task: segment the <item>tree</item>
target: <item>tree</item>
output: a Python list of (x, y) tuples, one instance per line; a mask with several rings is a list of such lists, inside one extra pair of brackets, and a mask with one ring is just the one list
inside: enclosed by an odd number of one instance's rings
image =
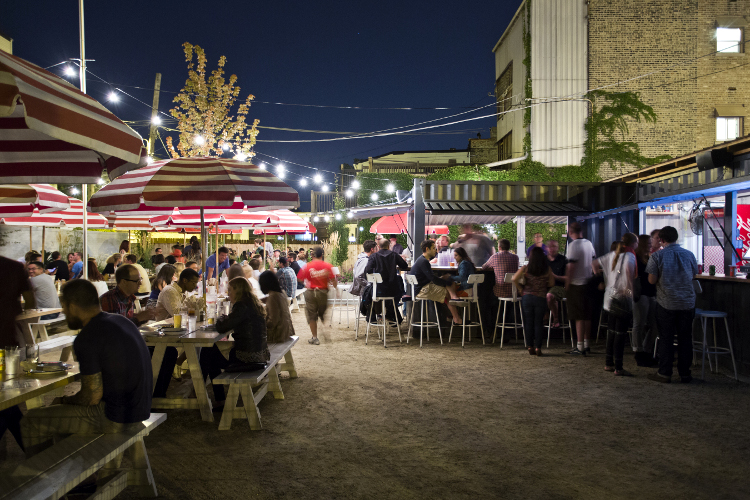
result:
[(244, 102), (239, 105), (233, 114), (233, 109), (239, 100), (240, 87), (236, 85), (237, 76), (232, 74), (227, 82), (224, 77), (225, 55), (219, 58), (217, 69), (213, 70), (207, 78), (205, 51), (199, 46), (185, 42), (183, 46), (186, 60), (188, 64), (188, 78), (183, 88), (173, 101), (179, 104), (169, 112), (178, 121), (179, 141), (175, 150), (171, 136), (167, 137), (167, 145), (173, 157), (218, 156), (227, 153), (233, 154), (239, 159), (243, 160), (254, 156), (252, 149), (256, 142), (259, 120), (254, 120), (251, 127), (245, 122), (254, 95), (248, 95)]
[(346, 216), (341, 212), (345, 207), (345, 201), (343, 197), (337, 194), (334, 198), (334, 205), (338, 214), (342, 216), (338, 219), (334, 218), (329, 226), (329, 234), (333, 235), (334, 233), (338, 233), (338, 241), (336, 246), (333, 250), (331, 258), (331, 263), (336, 266), (340, 265), (348, 258), (349, 236), (349, 229), (347, 226)]

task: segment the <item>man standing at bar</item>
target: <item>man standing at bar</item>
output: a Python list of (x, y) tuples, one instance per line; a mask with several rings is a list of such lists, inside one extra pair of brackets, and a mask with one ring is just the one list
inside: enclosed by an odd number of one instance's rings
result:
[(531, 250), (535, 247), (541, 247), (545, 255), (548, 255), (548, 248), (543, 242), (543, 235), (540, 233), (535, 233), (534, 236), (534, 244), (527, 248), (526, 253), (527, 258), (529, 257)]
[(652, 254), (646, 267), (649, 283), (657, 285), (656, 308), (656, 317), (660, 340), (658, 347), (659, 368), (657, 373), (650, 374), (648, 378), (657, 382), (670, 383), (673, 370), (674, 340), (676, 335), (678, 346), (678, 371), (681, 383), (689, 383), (692, 379), (690, 368), (693, 354), (692, 339), (692, 324), (695, 314), (695, 304), (696, 296), (692, 281), (698, 273), (698, 266), (694, 254), (677, 244), (678, 232), (674, 227), (666, 226), (659, 231), (659, 238), (662, 244), (662, 249)]
[(574, 222), (568, 226), (568, 234), (572, 240), (567, 249), (567, 255), (568, 259), (566, 281), (566, 291), (569, 317), (570, 321), (575, 321), (578, 338), (577, 346), (569, 354), (586, 356), (590, 349), (589, 344), (591, 332), (591, 301), (587, 294), (587, 283), (593, 275), (592, 261), (596, 258), (594, 247), (590, 241), (582, 237), (582, 229), (580, 223)]

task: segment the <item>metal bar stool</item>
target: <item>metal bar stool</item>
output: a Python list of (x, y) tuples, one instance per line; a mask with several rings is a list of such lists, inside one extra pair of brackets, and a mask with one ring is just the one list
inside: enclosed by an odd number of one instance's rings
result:
[[(370, 325), (375, 324), (377, 329), (381, 324), (383, 328), (383, 346), (387, 348), (386, 341), (386, 335), (388, 326), (395, 325), (398, 331), (399, 337), (399, 342), (402, 342), (399, 321), (390, 321), (386, 319), (386, 313), (385, 302), (389, 300), (392, 302), (395, 314), (397, 315), (395, 297), (377, 297), (377, 284), (382, 282), (382, 276), (378, 273), (374, 273), (372, 274), (367, 274), (367, 281), (373, 284), (372, 301), (373, 303), (370, 309), (367, 321), (366, 337), (365, 344), (367, 345), (369, 334)], [(372, 323), (372, 313), (376, 302), (381, 302), (381, 321), (379, 322)]]
[[(696, 310), (696, 316), (700, 319), (703, 335), (702, 342), (693, 342), (694, 346), (699, 343), (700, 349), (694, 349), (694, 352), (701, 352), (702, 356), (701, 360), (702, 368), (701, 378), (705, 378), (705, 363), (706, 357), (708, 357), (709, 367), (712, 372), (714, 371), (711, 361), (711, 354), (714, 354), (714, 362), (716, 366), (716, 372), (718, 372), (718, 355), (731, 355), (735, 378), (738, 382), (738, 377), (736, 365), (727, 317), (727, 312), (717, 311)], [(729, 347), (718, 347), (717, 342), (716, 318), (722, 318), (724, 323), (727, 340)], [(707, 338), (707, 324), (709, 317), (712, 321), (713, 327), (713, 345), (709, 345)]]
[[(523, 334), (523, 316), (521, 313), (521, 322), (519, 325), (516, 313), (516, 304), (519, 304), (519, 313), (521, 299), (518, 295), (518, 292), (516, 287), (512, 280), (514, 273), (506, 273), (504, 280), (505, 283), (512, 283), (512, 297), (498, 297), (500, 304), (497, 314), (492, 343), (495, 344), (496, 335), (498, 326), (502, 327), (501, 330), (501, 348), (503, 347), (504, 337), (504, 332), (506, 325), (505, 320), (507, 307), (508, 303), (511, 303), (513, 310), (514, 322), (510, 326), (514, 327), (516, 339), (518, 341), (518, 330), (520, 326)], [(502, 323), (499, 322), (500, 312), (501, 308), (503, 311), (503, 319)], [(525, 344), (525, 335), (521, 335), (524, 337), (524, 346)]]
[[(424, 319), (424, 303), (430, 299), (417, 299), (415, 292), (415, 286), (417, 286), (417, 280), (416, 276), (407, 274), (405, 277), (407, 282), (411, 287), (412, 303), (409, 324), (409, 329), (407, 337), (407, 345), (414, 326), (420, 327), (420, 348), (422, 347), (423, 339), (423, 329), (427, 327), (427, 340), (429, 343), (429, 327), (436, 327), (438, 328), (441, 344), (443, 344), (441, 327), (439, 321), (439, 314), (437, 304), (433, 302), (435, 309), (436, 321), (432, 322)], [(417, 322), (414, 321), (414, 312), (413, 310), (417, 302), (421, 302), (420, 311), (420, 320)]]
[(343, 311), (346, 311), (347, 321), (347, 330), (350, 326), (350, 322), (349, 311), (354, 311), (356, 314), (357, 300), (348, 291), (340, 285), (336, 290), (337, 297), (332, 299), (332, 312), (329, 326), (332, 327), (333, 322), (333, 318), (336, 308), (338, 308), (339, 314), (339, 325), (342, 321)]
[[(483, 344), (485, 344), (485, 340), (479, 305), (478, 284), (483, 283), (484, 281), (484, 274), (471, 274), (468, 279), (468, 283), (473, 285), (472, 295), (468, 297), (462, 297), (452, 302), (463, 302), (462, 306), (464, 307), (463, 316), (462, 348), (465, 346), (465, 337), (467, 325), (469, 328), (479, 326), (482, 336)], [(470, 307), (471, 303), (476, 303), (479, 318), (479, 322), (474, 322), (470, 321), (468, 325), (466, 322), (466, 310)], [(452, 320), (449, 335), (449, 344), (451, 340), (452, 332), (454, 325)]]
[[(572, 328), (571, 326), (569, 316), (568, 318), (567, 325), (564, 319), (567, 316), (565, 312), (567, 309), (567, 298), (563, 298), (557, 302), (560, 309), (560, 327), (559, 327), (562, 331), (562, 339), (565, 344), (565, 330), (567, 329), (571, 330), (571, 343), (573, 344)], [(550, 311), (548, 326), (548, 334), (547, 347), (549, 347), (551, 334), (552, 316), (553, 316)], [(574, 349), (575, 345), (572, 346)]]

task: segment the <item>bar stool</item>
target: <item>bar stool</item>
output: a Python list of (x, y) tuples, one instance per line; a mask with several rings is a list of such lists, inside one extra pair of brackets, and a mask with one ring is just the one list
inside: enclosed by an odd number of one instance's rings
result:
[[(506, 273), (504, 280), (505, 283), (512, 283), (512, 297), (498, 297), (501, 306), (498, 310), (492, 343), (495, 343), (497, 328), (501, 325), (501, 348), (503, 347), (504, 337), (504, 332), (506, 325), (505, 320), (507, 307), (508, 303), (511, 303), (513, 310), (514, 321), (511, 325), (515, 331), (516, 340), (518, 340), (518, 330), (519, 326), (523, 330), (523, 316), (521, 313), (521, 322), (519, 325), (516, 314), (516, 304), (519, 303), (519, 313), (520, 311), (520, 303), (521, 299), (518, 295), (518, 292), (516, 286), (512, 281), (514, 273)], [(500, 309), (503, 309), (503, 322), (499, 324)], [(525, 334), (524, 337), (524, 346), (525, 344)]]
[[(727, 318), (728, 314), (726, 312), (716, 311), (696, 310), (696, 316), (700, 319), (703, 335), (702, 342), (693, 342), (694, 348), (694, 352), (701, 352), (702, 356), (701, 361), (702, 367), (701, 378), (705, 378), (705, 360), (708, 355), (709, 367), (713, 373), (713, 368), (710, 355), (714, 353), (714, 360), (716, 367), (716, 372), (718, 372), (718, 355), (730, 355), (732, 360), (735, 378), (738, 382), (738, 377), (735, 359), (734, 358), (733, 348)], [(727, 340), (729, 347), (718, 347), (717, 342), (716, 321), (717, 317), (723, 319)], [(707, 324), (709, 317), (712, 321), (713, 327), (713, 346), (708, 345), (707, 336)], [(700, 344), (700, 349), (695, 349), (696, 344)]]
[[(562, 339), (565, 344), (565, 330), (568, 329), (572, 330), (569, 317), (566, 326), (564, 319), (566, 316), (565, 312), (567, 309), (567, 300), (565, 297), (558, 301), (560, 309), (560, 327), (559, 327), (562, 331), (563, 339)], [(548, 334), (547, 347), (549, 347), (551, 334), (552, 315), (550, 311), (548, 326)], [(573, 337), (571, 332), (571, 342), (573, 345)]]
[(341, 324), (343, 313), (343, 311), (346, 311), (347, 321), (347, 330), (350, 326), (350, 321), (349, 312), (354, 310), (356, 314), (357, 300), (345, 288), (337, 288), (335, 293), (339, 296), (332, 299), (332, 309), (330, 322), (329, 326), (332, 327), (333, 322), (333, 318), (336, 308), (338, 308), (339, 314), (339, 320), (338, 324)]
[[(462, 348), (463, 346), (464, 348), (466, 328), (468, 326), (469, 328), (479, 326), (484, 346), (485, 340), (479, 305), (478, 284), (483, 283), (485, 275), (481, 274), (471, 274), (468, 279), (468, 283), (473, 285), (473, 291), (472, 296), (459, 298), (458, 300), (454, 300), (453, 302), (462, 302), (464, 307), (463, 318)], [(476, 303), (479, 318), (479, 322), (471, 322), (467, 325), (466, 320), (466, 311), (470, 306), (471, 303)], [(449, 344), (451, 340), (452, 332), (454, 325), (452, 320), (449, 335)]]
[[(415, 292), (415, 286), (417, 286), (417, 280), (416, 276), (407, 274), (405, 277), (407, 282), (411, 287), (412, 303), (409, 324), (409, 329), (407, 339), (407, 345), (409, 342), (409, 338), (411, 338), (412, 331), (415, 326), (420, 327), (420, 348), (422, 347), (423, 337), (423, 329), (427, 327), (427, 340), (429, 343), (429, 327), (436, 327), (438, 328), (441, 344), (443, 344), (441, 327), (439, 321), (439, 314), (437, 304), (433, 302), (435, 308), (436, 320), (437, 321), (433, 322), (424, 319), (424, 303), (430, 299), (417, 299)], [(420, 320), (415, 323), (413, 310), (417, 302), (421, 302), (420, 311)]]
[[(392, 302), (394, 310), (394, 314), (397, 314), (396, 307), (395, 297), (377, 297), (377, 284), (382, 282), (382, 276), (378, 273), (374, 273), (372, 274), (367, 274), (367, 281), (373, 284), (372, 301), (373, 303), (370, 309), (367, 321), (366, 337), (365, 344), (368, 342), (370, 325), (375, 324), (377, 329), (381, 324), (383, 328), (383, 344), (384, 348), (387, 347), (386, 342), (386, 335), (388, 326), (395, 325), (397, 328), (399, 336), (399, 341), (402, 342), (401, 337), (399, 321), (390, 321), (386, 319), (386, 313), (385, 302), (389, 300)], [(382, 304), (381, 311), (381, 321), (379, 322), (372, 323), (372, 313), (376, 302), (380, 302)]]

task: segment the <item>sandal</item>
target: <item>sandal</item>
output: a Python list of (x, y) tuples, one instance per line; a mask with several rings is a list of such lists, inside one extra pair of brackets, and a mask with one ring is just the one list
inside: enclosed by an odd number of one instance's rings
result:
[(528, 347), (527, 349), (530, 355), (534, 356), (535, 354), (536, 356), (535, 348), (533, 347)]
[(552, 324), (552, 328), (560, 328), (560, 323), (558, 322), (553, 322)]
[(614, 366), (611, 366), (605, 365), (604, 370), (608, 372), (614, 372), (615, 370)]

